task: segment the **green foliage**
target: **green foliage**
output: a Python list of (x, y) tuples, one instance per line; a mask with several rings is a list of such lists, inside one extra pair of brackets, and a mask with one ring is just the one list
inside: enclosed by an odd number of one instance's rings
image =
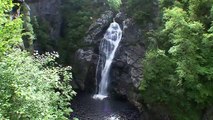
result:
[(8, 54), (0, 63), (0, 77), (1, 81), (0, 84), (1, 88), (0, 89), (0, 107), (1, 119), (19, 120), (35, 119), (50, 120), (59, 120), (64, 119), (62, 120), (68, 119), (71, 111), (70, 107), (70, 101), (75, 93), (70, 85), (71, 74), (67, 71), (70, 71), (70, 67), (63, 68), (59, 66), (55, 67), (55, 58), (59, 55), (55, 54), (49, 54), (41, 55), (35, 54), (35, 58), (32, 57), (27, 53), (18, 49), (14, 49), (12, 53)]
[(190, 0), (189, 3), (189, 11), (191, 18), (193, 18), (195, 20), (200, 21), (205, 27), (207, 31), (210, 28), (212, 20), (213, 20), (210, 15), (211, 10), (213, 2), (212, 0), (198, 0), (200, 1), (194, 0)]
[(85, 46), (85, 42), (83, 40), (86, 35), (86, 33), (93, 21), (97, 19), (97, 17), (99, 17), (101, 12), (106, 10), (105, 8), (106, 6), (103, 1), (95, 0), (96, 1), (84, 0), (66, 0), (62, 2), (61, 9), (62, 21), (59, 40), (57, 40), (57, 43), (53, 43), (53, 39), (50, 35), (51, 30), (52, 22), (44, 19), (40, 19), (39, 17), (35, 18), (32, 19), (33, 26), (36, 38), (35, 42), (38, 46), (42, 52), (44, 52), (50, 50), (50, 48), (59, 51), (60, 57), (60, 62), (64, 64), (72, 64), (70, 59), (73, 58), (73, 54), (75, 53), (77, 49), (82, 48)]
[(22, 20), (19, 18), (16, 19), (12, 21), (11, 22), (10, 17), (8, 14), (4, 14), (7, 13), (11, 10), (13, 5), (11, 0), (1, 0), (0, 3), (0, 58), (3, 54), (3, 53), (11, 49), (12, 47), (10, 46), (15, 46), (19, 44), (22, 41), (21, 37), (23, 36), (21, 34), (22, 30)]
[(120, 0), (107, 0), (110, 7), (116, 11), (118, 11), (119, 10), (122, 3), (122, 1)]
[(159, 0), (159, 1), (161, 8), (166, 7), (166, 8), (171, 7), (172, 7), (175, 1), (176, 0)]
[(70, 71), (71, 67), (62, 67), (55, 62), (55, 59), (59, 56), (55, 53), (52, 54), (48, 53), (41, 55), (35, 54), (33, 58), (27, 51), (21, 51), (17, 46), (22, 40), (22, 35), (26, 35), (28, 31), (27, 31), (22, 34), (23, 21), (19, 17), (14, 20), (10, 20), (10, 16), (7, 14), (11, 9), (13, 5), (11, 0), (0, 0), (0, 87), (0, 120), (27, 120), (31, 119), (36, 120), (64, 120), (69, 119), (69, 115), (72, 111), (70, 107), (70, 101), (75, 93), (70, 85), (71, 75)]
[(29, 7), (25, 2), (23, 3), (22, 3), (21, 7), (23, 14), (23, 27), (24, 29), (23, 40), (26, 51), (27, 50), (31, 52), (33, 52), (33, 41), (35, 38), (32, 23), (31, 25), (30, 11)]
[[(209, 13), (205, 18), (207, 22), (204, 22), (202, 18), (201, 12), (194, 9), (195, 6), (201, 6), (202, 2), (193, 2), (193, 0), (189, 0), (186, 5), (186, 2), (180, 3), (176, 2), (175, 5), (164, 9), (164, 24), (163, 28), (157, 31), (153, 36), (150, 41), (154, 40), (157, 45), (154, 45), (158, 48), (153, 48), (153, 46), (149, 48), (146, 54), (146, 58), (143, 62), (144, 66), (144, 79), (141, 84), (141, 88), (143, 97), (145, 101), (150, 104), (165, 104), (172, 113), (173, 117), (177, 120), (199, 120), (202, 116), (202, 112), (208, 107), (213, 105), (212, 100), (213, 102), (213, 68), (212, 70), (213, 62), (213, 54), (212, 30), (210, 26), (210, 28), (205, 24), (212, 21)], [(210, 13), (211, 8), (207, 7)], [(210, 1), (208, 4), (213, 5)], [(187, 9), (187, 4), (190, 9)]]
[(72, 58), (72, 53), (75, 53), (76, 50), (85, 46), (85, 44), (83, 40), (89, 27), (96, 18), (98, 17), (102, 10), (103, 9), (101, 5), (98, 5), (101, 3), (95, 3), (94, 1), (82, 0), (66, 0), (68, 1), (64, 1), (62, 5), (63, 7), (62, 9), (63, 21), (64, 19), (63, 24), (62, 37), (59, 43), (59, 53), (61, 57), (61, 61), (62, 61), (67, 64), (70, 64), (70, 58)]
[(50, 31), (50, 23), (44, 20), (42, 20), (36, 17), (35, 16), (32, 20), (33, 27), (34, 33), (35, 31), (36, 42), (41, 50), (42, 51), (48, 51), (48, 48), (51, 44), (52, 46), (51, 42), (50, 33), (49, 35)]
[(133, 18), (138, 24), (142, 26), (146, 25), (146, 24), (151, 22), (151, 23), (155, 21), (153, 16), (154, 16), (154, 12), (153, 12), (157, 7), (155, 4), (154, 6), (155, 0), (127, 0), (126, 4), (127, 10), (129, 15), (133, 17)]

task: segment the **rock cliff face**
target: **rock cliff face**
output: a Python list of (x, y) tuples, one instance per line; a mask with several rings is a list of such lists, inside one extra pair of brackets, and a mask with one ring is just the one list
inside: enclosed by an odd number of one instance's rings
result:
[(115, 20), (121, 23), (122, 20), (123, 34), (122, 40), (120, 44), (120, 48), (119, 48), (111, 69), (111, 83), (110, 90), (115, 93), (121, 95), (125, 96), (132, 102), (137, 105), (139, 105), (139, 103), (137, 102), (140, 97), (140, 95), (138, 91), (138, 88), (143, 77), (142, 64), (141, 62), (144, 56), (145, 49), (144, 44), (144, 39), (143, 34), (141, 30), (137, 24), (130, 18), (127, 18), (124, 13), (120, 13), (116, 15)]
[[(31, 10), (31, 18), (35, 18), (41, 22), (49, 25), (48, 30), (45, 30), (49, 32), (50, 41), (54, 47), (56, 45), (59, 38), (60, 38), (61, 22), (62, 22), (61, 17), (60, 10), (61, 4), (61, 0), (28, 0), (26, 1), (29, 5)], [(39, 48), (39, 42), (38, 44), (35, 40), (35, 46), (38, 50)]]

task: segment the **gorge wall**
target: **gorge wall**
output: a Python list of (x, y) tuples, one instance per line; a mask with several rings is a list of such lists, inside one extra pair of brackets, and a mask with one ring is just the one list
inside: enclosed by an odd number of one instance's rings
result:
[[(61, 25), (62, 21), (61, 14), (60, 9), (61, 11), (61, 0), (28, 0), (26, 1), (30, 7), (31, 11), (31, 18), (33, 22), (34, 26), (34, 31), (41, 34), (38, 35), (37, 33), (36, 39), (34, 42), (34, 49), (40, 51), (44, 52), (47, 51), (51, 51), (55, 50), (57, 45), (60, 38)], [(42, 35), (44, 36), (46, 35), (45, 39), (47, 40), (43, 41)], [(38, 32), (35, 30), (39, 30), (39, 32)], [(42, 33), (43, 31), (43, 35)], [(43, 24), (45, 25), (42, 25)]]

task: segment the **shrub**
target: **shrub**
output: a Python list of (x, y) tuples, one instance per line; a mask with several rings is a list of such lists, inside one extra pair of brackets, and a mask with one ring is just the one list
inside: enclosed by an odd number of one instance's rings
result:
[(58, 54), (52, 54), (48, 53), (45, 55), (38, 55), (37, 53), (35, 57), (29, 56), (27, 52), (22, 51), (18, 49), (14, 49), (13, 53), (8, 54), (0, 63), (0, 80), (1, 78), (0, 84), (1, 88), (0, 89), (0, 118), (3, 119), (19, 120), (19, 119), (23, 120), (27, 119), (54, 120), (62, 120), (68, 119), (70, 112), (72, 111), (70, 107), (70, 101), (75, 93), (69, 83), (71, 78), (71, 74), (69, 73), (70, 67), (59, 67), (61, 66), (53, 67), (57, 64), (54, 61)]
[(108, 0), (108, 3), (111, 8), (117, 11), (119, 10), (122, 3), (122, 1), (120, 0)]

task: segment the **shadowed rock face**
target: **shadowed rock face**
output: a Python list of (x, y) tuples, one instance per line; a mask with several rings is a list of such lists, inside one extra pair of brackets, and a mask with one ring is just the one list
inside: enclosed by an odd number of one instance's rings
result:
[[(61, 0), (25, 0), (28, 4), (30, 6), (31, 12), (31, 18), (34, 19), (40, 20), (42, 23), (48, 24), (49, 26), (47, 31), (49, 31), (50, 41), (54, 47), (55, 46), (56, 46), (58, 41), (60, 37), (60, 33), (62, 20), (60, 12), (61, 4)], [(38, 44), (36, 40), (34, 44), (36, 50), (38, 50), (40, 49), (39, 42)], [(53, 49), (54, 48), (50, 48), (46, 51), (52, 51)]]
[(113, 15), (114, 16), (112, 11), (104, 11), (106, 12), (102, 14), (100, 18), (99, 18), (90, 26), (88, 30), (87, 35), (84, 40), (85, 40), (85, 42), (89, 45), (95, 45), (95, 46), (99, 45), (100, 42), (104, 35), (106, 31), (113, 19)]
[(143, 34), (138, 26), (134, 22), (131, 18), (127, 18), (124, 13), (121, 13), (117, 14), (115, 19), (118, 21), (122, 21), (123, 27), (123, 36), (122, 40), (120, 44), (120, 47), (118, 51), (112, 66), (111, 71), (111, 85), (110, 90), (116, 94), (122, 95), (125, 96), (132, 102), (138, 106), (140, 106), (138, 102), (137, 102), (140, 97), (140, 95), (138, 91), (138, 88), (142, 79), (143, 75), (142, 68), (142, 64), (141, 62), (144, 56), (145, 51)]

